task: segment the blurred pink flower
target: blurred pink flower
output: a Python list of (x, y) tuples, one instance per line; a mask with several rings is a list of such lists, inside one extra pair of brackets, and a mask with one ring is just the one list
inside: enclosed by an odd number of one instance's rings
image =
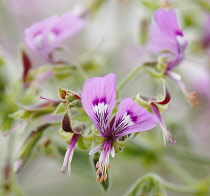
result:
[(151, 24), (150, 29), (150, 36), (151, 40), (150, 47), (151, 52), (155, 54), (156, 55), (160, 55), (169, 57), (168, 61), (167, 70), (170, 70), (176, 66), (180, 64), (184, 57), (184, 53), (188, 43), (184, 36), (183, 32), (181, 30), (178, 25), (176, 15), (174, 11), (175, 10), (169, 10), (159, 9), (154, 13), (154, 18), (155, 22)]
[(210, 22), (210, 15), (209, 15), (205, 18), (205, 22), (203, 28), (202, 40), (201, 40), (203, 48), (208, 48), (210, 45), (210, 28), (209, 30)]
[(58, 47), (61, 42), (77, 33), (84, 25), (84, 21), (80, 18), (70, 13), (69, 13), (60, 17), (56, 15), (53, 16), (40, 22), (34, 24), (30, 27), (26, 29), (25, 30), (25, 41), (28, 47), (42, 56), (45, 60), (50, 61), (50, 56), (54, 49)]

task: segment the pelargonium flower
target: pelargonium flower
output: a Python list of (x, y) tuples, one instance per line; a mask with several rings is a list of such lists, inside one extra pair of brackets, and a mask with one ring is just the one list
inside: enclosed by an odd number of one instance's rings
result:
[(164, 141), (164, 145), (166, 145), (166, 142), (170, 142), (170, 144), (174, 144), (177, 142), (172, 140), (172, 136), (170, 132), (171, 131), (168, 131), (166, 126), (162, 118), (161, 113), (163, 111), (166, 109), (171, 99), (170, 93), (169, 92), (167, 88), (164, 80), (161, 80), (163, 88), (163, 95), (162, 95), (159, 97), (155, 98), (147, 97), (140, 95), (140, 93), (138, 94), (136, 98), (136, 102), (144, 108), (154, 113), (158, 119), (162, 132)]
[(159, 9), (154, 13), (154, 18), (155, 22), (151, 24), (150, 29), (150, 36), (151, 40), (150, 47), (151, 52), (155, 54), (156, 55), (160, 55), (162, 52), (161, 56), (169, 57), (168, 61), (167, 70), (170, 70), (176, 66), (180, 64), (184, 57), (184, 53), (188, 43), (184, 36), (184, 35), (177, 22), (176, 14), (175, 14), (174, 10), (168, 9), (170, 10)]
[(151, 24), (150, 29), (150, 36), (151, 40), (150, 47), (151, 52), (160, 57), (163, 57), (166, 67), (161, 68), (161, 60), (158, 65), (160, 69), (164, 69), (164, 75), (166, 75), (175, 82), (180, 89), (191, 104), (193, 106), (198, 104), (195, 94), (195, 92), (189, 92), (184, 84), (181, 80), (181, 76), (173, 72), (172, 69), (180, 64), (183, 60), (185, 51), (188, 45), (188, 43), (182, 31), (179, 27), (176, 16), (174, 10), (168, 9), (170, 10), (158, 9), (154, 15), (155, 22)]
[(97, 175), (96, 180), (101, 182), (106, 181), (107, 177), (106, 170), (110, 168), (109, 159), (110, 153), (113, 158), (115, 155), (114, 144), (116, 140), (123, 136), (128, 135), (132, 133), (149, 130), (156, 126), (157, 122), (157, 118), (152, 114), (142, 108), (138, 105), (130, 98), (126, 98), (122, 100), (118, 108), (117, 114), (111, 119), (111, 115), (116, 103), (116, 78), (115, 74), (111, 73), (103, 77), (98, 77), (92, 78), (86, 81), (84, 85), (81, 97), (82, 104), (84, 109), (96, 126), (100, 134), (104, 139), (103, 143), (97, 146), (91, 150), (89, 154), (91, 155), (97, 152), (102, 149), (102, 152), (100, 156), (99, 160), (96, 165), (97, 170), (96, 175)]
[(69, 13), (60, 17), (57, 15), (55, 15), (49, 18), (34, 24), (30, 27), (25, 30), (25, 41), (28, 47), (39, 54), (45, 59), (49, 61), (50, 59), (50, 55), (54, 49), (58, 47), (61, 42), (77, 33), (84, 25), (84, 21), (80, 18), (70, 13)]

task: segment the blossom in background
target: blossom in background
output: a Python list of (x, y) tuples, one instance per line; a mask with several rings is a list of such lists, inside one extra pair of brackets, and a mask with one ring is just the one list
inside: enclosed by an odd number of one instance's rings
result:
[(154, 16), (155, 22), (151, 24), (150, 29), (150, 36), (151, 40), (150, 47), (151, 52), (157, 56), (166, 58), (166, 67), (164, 73), (166, 75), (171, 79), (172, 79), (174, 83), (178, 86), (184, 95), (188, 100), (192, 106), (193, 107), (198, 104), (198, 102), (196, 98), (195, 92), (189, 92), (185, 85), (181, 80), (181, 76), (176, 73), (174, 73), (172, 69), (180, 64), (183, 60), (185, 51), (188, 45), (188, 43), (184, 35), (177, 22), (176, 14), (175, 14), (174, 10), (168, 9), (170, 10), (159, 9), (155, 12)]
[(97, 170), (96, 175), (97, 175), (96, 180), (101, 182), (106, 181), (107, 177), (106, 170), (110, 168), (109, 159), (109, 154), (113, 157), (115, 156), (114, 143), (117, 139), (121, 137), (132, 133), (149, 130), (156, 126), (157, 122), (157, 118), (153, 115), (142, 108), (138, 105), (130, 98), (126, 98), (122, 100), (118, 108), (117, 114), (110, 121), (112, 110), (114, 109), (116, 102), (116, 78), (115, 74), (110, 73), (104, 77), (98, 77), (92, 78), (86, 81), (84, 85), (81, 97), (82, 104), (84, 109), (96, 126), (100, 134), (104, 139), (103, 143), (102, 143), (91, 150), (89, 154), (91, 155), (97, 152), (102, 149), (102, 151), (99, 160), (96, 165)]
[(151, 40), (150, 47), (151, 52), (156, 55), (160, 55), (166, 57), (168, 57), (168, 61), (167, 70), (170, 70), (176, 66), (180, 64), (184, 57), (184, 53), (186, 48), (187, 48), (188, 43), (184, 36), (183, 32), (182, 31), (179, 27), (177, 21), (176, 15), (174, 11), (175, 10), (168, 9), (170, 10), (159, 9), (154, 13), (154, 18), (155, 22), (151, 24), (150, 29), (150, 36)]
[(210, 22), (210, 15), (207, 15), (204, 22), (203, 29), (202, 29), (203, 31), (201, 35), (202, 35), (201, 40), (201, 44), (202, 48), (207, 52), (208, 55), (210, 52), (210, 28), (209, 30)]
[(84, 25), (84, 21), (80, 18), (70, 13), (69, 13), (60, 17), (56, 15), (44, 20), (34, 24), (30, 27), (25, 30), (25, 41), (28, 47), (42, 56), (45, 60), (50, 61), (50, 56), (53, 50), (58, 47), (61, 42), (79, 32)]

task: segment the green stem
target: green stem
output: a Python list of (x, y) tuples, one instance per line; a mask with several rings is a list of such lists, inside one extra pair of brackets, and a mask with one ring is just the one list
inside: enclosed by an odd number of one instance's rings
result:
[(141, 65), (140, 65), (136, 67), (133, 71), (128, 74), (130, 75), (126, 75), (128, 76), (123, 80), (119, 86), (118, 85), (117, 91), (119, 91), (133, 78), (143, 66)]
[(12, 153), (13, 155), (15, 135), (13, 134), (11, 134), (8, 139), (7, 142), (7, 154), (5, 167), (3, 169), (3, 173), (2, 171), (3, 177), (3, 184), (4, 190), (3, 188), (2, 196), (7, 195), (10, 193), (15, 193), (15, 195), (19, 196), (23, 196), (23, 195), (20, 190), (18, 186), (16, 185), (15, 178), (13, 171), (13, 165), (11, 161)]
[(188, 161), (192, 161), (201, 164), (199, 163), (206, 164), (210, 164), (210, 159), (205, 157), (203, 157), (192, 152), (190, 152), (181, 147), (177, 147), (172, 150), (170, 148), (170, 151), (165, 151), (168, 153), (170, 153), (170, 156), (172, 154)]
[(178, 177), (184, 182), (188, 184), (194, 183), (195, 181), (195, 180), (188, 172), (178, 165), (179, 164), (172, 161), (166, 160), (163, 158), (161, 159), (159, 159), (159, 161), (163, 166), (169, 170), (175, 175)]
[(192, 195), (193, 194), (198, 194), (199, 192), (200, 191), (194, 188), (189, 186), (177, 185), (166, 181), (162, 179), (158, 181), (160, 182), (160, 184), (166, 189), (174, 192), (183, 193)]
[(88, 77), (84, 70), (83, 69), (80, 65), (75, 66), (77, 67), (77, 70), (81, 77), (86, 81), (88, 78)]

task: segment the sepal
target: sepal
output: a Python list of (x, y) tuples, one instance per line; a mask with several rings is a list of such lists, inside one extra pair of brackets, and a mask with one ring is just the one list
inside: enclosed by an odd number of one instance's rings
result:
[(77, 143), (79, 148), (82, 150), (89, 149), (91, 146), (94, 139), (94, 134), (92, 133), (88, 135), (85, 135), (81, 134), (79, 139)]
[(76, 93), (72, 91), (64, 89), (60, 87), (59, 88), (58, 93), (60, 98), (64, 101), (71, 102), (77, 100), (81, 99), (80, 98), (80, 95), (79, 95)]
[(167, 66), (167, 61), (168, 57), (160, 57), (157, 62), (148, 62), (143, 64), (145, 71), (153, 77), (156, 78), (163, 78), (165, 74)]
[(160, 79), (159, 82), (159, 87), (161, 87), (161, 91), (160, 89), (159, 94), (156, 95), (156, 97), (150, 97), (142, 96), (141, 93), (138, 93), (135, 99), (136, 103), (143, 107), (145, 109), (151, 112), (151, 105), (152, 103), (156, 105), (158, 108), (160, 112), (162, 112), (166, 110), (171, 99), (170, 94), (168, 90), (164, 79)]
[(128, 135), (124, 136), (121, 138), (120, 138), (117, 140), (113, 142), (115, 153), (121, 152), (126, 145), (128, 141), (128, 136), (126, 136)]
[(59, 130), (59, 133), (63, 140), (64, 140), (68, 145), (71, 139), (74, 134), (74, 133), (69, 132), (65, 132), (64, 129), (63, 131), (61, 127)]
[(57, 107), (54, 113), (52, 114), (55, 115), (59, 115), (65, 113), (67, 111), (66, 104), (67, 103), (61, 102)]

